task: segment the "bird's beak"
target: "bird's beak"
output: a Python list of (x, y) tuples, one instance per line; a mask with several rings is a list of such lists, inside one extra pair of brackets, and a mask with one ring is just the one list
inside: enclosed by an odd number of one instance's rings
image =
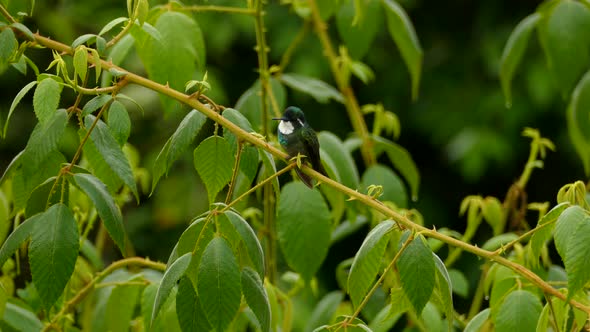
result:
[(272, 118), (272, 120), (281, 120), (288, 121), (284, 118), (283, 117), (279, 118)]

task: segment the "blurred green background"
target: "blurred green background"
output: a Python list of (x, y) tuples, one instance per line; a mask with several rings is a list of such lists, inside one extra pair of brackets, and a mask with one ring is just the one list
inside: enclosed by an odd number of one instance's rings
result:
[[(418, 101), (411, 101), (409, 74), (384, 25), (363, 61), (377, 73), (375, 80), (366, 85), (358, 80), (352, 80), (360, 105), (380, 102), (400, 118), (402, 129), (398, 142), (410, 152), (418, 166), (422, 180), (418, 201), (409, 204), (424, 215), (426, 224), (464, 231), (464, 220), (458, 216), (459, 203), (467, 195), (495, 196), (502, 200), (512, 182), (519, 177), (528, 156), (530, 139), (520, 136), (524, 127), (539, 128), (542, 135), (556, 142), (557, 151), (548, 155), (544, 170), (535, 170), (528, 187), (528, 201), (549, 201), (554, 204), (557, 191), (563, 185), (584, 177), (581, 163), (575, 154), (566, 132), (565, 111), (566, 103), (552, 85), (538, 41), (534, 38), (515, 77), (512, 108), (506, 109), (498, 78), (500, 55), (511, 31), (521, 19), (535, 10), (540, 1), (475, 1), (459, 0), (447, 2), (409, 0), (400, 1), (410, 16), (424, 51), (423, 73)], [(140, 206), (130, 201), (124, 208), (126, 227), (138, 255), (165, 260), (181, 232), (192, 218), (207, 208), (206, 194), (193, 166), (191, 152), (175, 164), (167, 178), (161, 180), (151, 198), (147, 187)], [(200, 13), (195, 15), (204, 34), (207, 51), (207, 68), (212, 89), (210, 96), (219, 104), (231, 107), (258, 77), (253, 18), (219, 13)], [(33, 30), (69, 45), (79, 35), (98, 32), (109, 20), (126, 15), (125, 1), (56, 1), (38, 0), (32, 17), (23, 21)], [(175, 113), (164, 115), (157, 95), (140, 87), (128, 87), (125, 92), (140, 102), (145, 110), (145, 115), (131, 106), (132, 132), (129, 142), (139, 151), (141, 166), (150, 171), (155, 157), (187, 111), (179, 107)], [(266, 17), (270, 64), (278, 64), (281, 56), (304, 22), (289, 6), (269, 0)], [(343, 105), (337, 103), (319, 104), (308, 96), (288, 89), (288, 104), (301, 106), (315, 129), (332, 131), (344, 139), (352, 130)], [(4, 170), (12, 158), (23, 149), (35, 123), (31, 93), (23, 100), (12, 118), (6, 139), (0, 141), (0, 170)], [(314, 76), (334, 85), (329, 67), (316, 36), (310, 32), (295, 53), (287, 71)], [(24, 76), (12, 68), (4, 68), (0, 81), (0, 121), (4, 121), (13, 98), (24, 85), (36, 78), (31, 72)], [(27, 53), (43, 71), (52, 59), (49, 50), (37, 49)], [(71, 135), (61, 148), (70, 159), (77, 146), (77, 134), (71, 125)], [(138, 56), (132, 52), (123, 65), (128, 70), (145, 74)], [(184, 4), (205, 4), (245, 6), (245, 1), (227, 0), (205, 2), (185, 1)], [(2, 1), (13, 11), (28, 11), (25, 0)], [(332, 40), (341, 44), (333, 17), (328, 23)], [(68, 90), (62, 97), (61, 107), (73, 105), (74, 95)], [(348, 244), (341, 258), (352, 257), (359, 246)], [(366, 118), (369, 126), (373, 121), (370, 114)], [(490, 233), (479, 235), (481, 239), (489, 238)], [(536, 215), (532, 215), (528, 222), (536, 222)], [(362, 163), (358, 154), (356, 158), (362, 171)], [(202, 74), (195, 72), (194, 79), (200, 79)], [(163, 2), (149, 1), (152, 6)]]

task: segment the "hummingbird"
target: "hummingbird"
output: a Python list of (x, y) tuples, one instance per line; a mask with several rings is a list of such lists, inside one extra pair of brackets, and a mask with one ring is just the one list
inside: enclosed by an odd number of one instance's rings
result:
[[(278, 118), (273, 118), (273, 120), (280, 120), (278, 127), (278, 139), (280, 144), (286, 151), (291, 158), (297, 157), (298, 154), (305, 155), (311, 163), (312, 168), (326, 176), (327, 174), (321, 163), (319, 148), (319, 142), (315, 132), (306, 121), (303, 111), (299, 108), (294, 106), (289, 106), (285, 111), (282, 117)], [(300, 178), (309, 188), (313, 188), (312, 178), (303, 172), (298, 168), (294, 168)]]

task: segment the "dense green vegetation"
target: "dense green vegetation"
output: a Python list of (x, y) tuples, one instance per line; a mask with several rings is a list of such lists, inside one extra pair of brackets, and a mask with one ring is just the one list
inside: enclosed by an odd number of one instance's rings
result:
[[(534, 8), (499, 2), (457, 5), (387, 0), (297, 0), (277, 2), (224, 0), (207, 3), (131, 1), (93, 2), (4, 1), (0, 5), (1, 133), (0, 226), (0, 329), (8, 331), (234, 331), (443, 330), (490, 331), (577, 331), (587, 327), (590, 304), (586, 286), (590, 278), (590, 210), (587, 179), (590, 169), (590, 74), (590, 5), (584, 1), (553, 0)], [(289, 104), (300, 106), (317, 132), (327, 177), (311, 169), (303, 158), (289, 158), (277, 144), (275, 120)], [(312, 190), (296, 177), (296, 167), (318, 183)]]

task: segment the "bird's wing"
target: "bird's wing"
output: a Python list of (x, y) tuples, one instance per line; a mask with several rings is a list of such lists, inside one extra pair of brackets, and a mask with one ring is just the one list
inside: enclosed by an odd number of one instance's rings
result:
[(312, 131), (311, 135), (305, 135), (303, 140), (305, 145), (306, 150), (310, 155), (308, 157), (311, 163), (313, 168), (317, 171), (327, 176), (327, 174), (321, 162), (320, 156), (319, 143), (316, 133)]

